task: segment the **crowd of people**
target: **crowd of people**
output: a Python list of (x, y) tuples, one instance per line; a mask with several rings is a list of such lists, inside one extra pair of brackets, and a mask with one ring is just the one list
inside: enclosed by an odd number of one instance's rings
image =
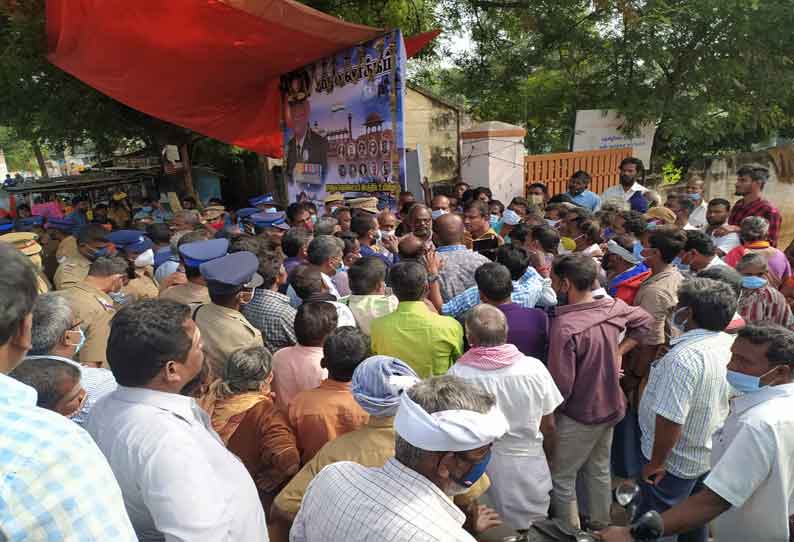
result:
[(737, 171), (736, 203), (704, 197), (704, 181), (694, 177), (664, 200), (643, 185), (643, 163), (631, 157), (621, 163), (620, 183), (599, 195), (589, 191), (590, 176), (581, 170), (571, 177), (567, 192), (551, 196), (540, 182), (504, 206), (485, 188), (459, 183), (448, 192), (400, 193), (397, 209), (378, 209), (378, 199), (328, 195), (322, 207), (299, 201), (283, 209), (267, 195), (251, 199), (250, 207), (230, 211), (216, 201), (199, 211), (192, 200), (173, 213), (154, 200), (112, 218), (78, 198), (73, 213), (64, 217), (0, 219), (0, 299), (0, 540), (288, 541), (470, 541), (555, 521), (596, 532), (603, 540), (632, 540), (626, 527), (613, 526), (612, 487), (619, 479), (637, 480), (640, 512), (659, 511), (670, 540), (767, 541), (789, 541), (794, 489), (794, 245), (778, 250), (782, 219), (774, 205), (762, 197), (769, 171), (755, 165)]

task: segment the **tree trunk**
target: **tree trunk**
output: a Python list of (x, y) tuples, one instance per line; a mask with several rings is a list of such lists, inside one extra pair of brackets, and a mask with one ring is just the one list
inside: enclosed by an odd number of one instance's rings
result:
[(32, 145), (37, 161), (38, 165), (40, 169), (42, 178), (48, 179), (49, 177), (47, 170), (45, 161), (42, 150), (38, 142), (34, 141)]
[(184, 181), (186, 194), (191, 195), (197, 203), (200, 202), (198, 195), (195, 190), (192, 177), (192, 166), (189, 151), (189, 146), (186, 142), (179, 146), (180, 157), (183, 165)]

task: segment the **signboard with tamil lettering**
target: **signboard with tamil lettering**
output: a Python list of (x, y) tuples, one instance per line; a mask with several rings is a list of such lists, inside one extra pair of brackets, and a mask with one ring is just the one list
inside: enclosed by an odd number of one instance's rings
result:
[(378, 196), (382, 207), (394, 205), (397, 195), (405, 183), (403, 116), (405, 84), (405, 48), (400, 31), (392, 31), (376, 39), (342, 51), (284, 76), (281, 81), (284, 107), (285, 174), (290, 202), (305, 198), (320, 205), (327, 193), (338, 192), (348, 197)]
[(651, 152), (656, 128), (654, 123), (650, 122), (642, 125), (631, 135), (626, 135), (621, 131), (625, 122), (615, 110), (577, 110), (573, 148), (573, 152), (593, 150), (630, 147), (634, 149), (634, 156), (642, 160), (647, 169), (650, 165)]

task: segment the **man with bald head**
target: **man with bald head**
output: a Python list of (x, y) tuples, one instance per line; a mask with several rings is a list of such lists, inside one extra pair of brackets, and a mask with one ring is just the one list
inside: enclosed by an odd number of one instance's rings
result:
[(437, 219), (434, 224), (435, 239), (438, 244), (437, 253), (439, 257), (444, 263), (439, 275), (441, 293), (444, 303), (476, 284), (474, 276), (476, 269), (483, 264), (490, 262), (488, 258), (465, 247), (464, 242), (464, 226), (463, 221), (457, 214), (445, 214)]
[(424, 247), (424, 241), (412, 234), (409, 234), (402, 237), (398, 245), (398, 254), (400, 261), (412, 260), (419, 261), (423, 256), (425, 252)]

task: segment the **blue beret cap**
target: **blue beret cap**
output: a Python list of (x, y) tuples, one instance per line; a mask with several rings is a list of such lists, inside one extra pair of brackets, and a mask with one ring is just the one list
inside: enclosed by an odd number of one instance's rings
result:
[(107, 240), (123, 250), (129, 252), (141, 253), (153, 247), (152, 241), (139, 230), (119, 230), (111, 232), (107, 236)]
[(184, 244), (178, 248), (185, 266), (193, 268), (198, 268), (205, 263), (222, 257), (226, 255), (228, 251), (229, 243), (228, 239), (222, 238)]
[(250, 216), (249, 219), (255, 226), (263, 228), (270, 227), (288, 230), (289, 226), (286, 222), (286, 217), (284, 212), (277, 211), (279, 212), (258, 213)]
[(18, 231), (28, 231), (37, 226), (42, 226), (44, 222), (44, 217), (40, 216), (31, 216), (31, 217), (19, 219), (17, 220), (16, 225)]
[(245, 208), (239, 209), (236, 213), (238, 219), (244, 219), (250, 216), (261, 212), (261, 210), (255, 207)]
[(47, 223), (45, 227), (49, 229), (54, 229), (70, 233), (74, 233), (77, 226), (76, 222), (70, 219), (64, 218), (54, 218), (48, 218)]
[(264, 195), (257, 196), (249, 199), (249, 204), (254, 207), (268, 203), (272, 203), (274, 199), (272, 194), (262, 194)]
[(252, 252), (242, 251), (233, 253), (200, 265), (199, 269), (206, 282), (210, 292), (221, 294), (231, 294), (244, 287), (254, 288), (263, 284), (263, 278), (256, 273), (259, 263), (257, 258)]

